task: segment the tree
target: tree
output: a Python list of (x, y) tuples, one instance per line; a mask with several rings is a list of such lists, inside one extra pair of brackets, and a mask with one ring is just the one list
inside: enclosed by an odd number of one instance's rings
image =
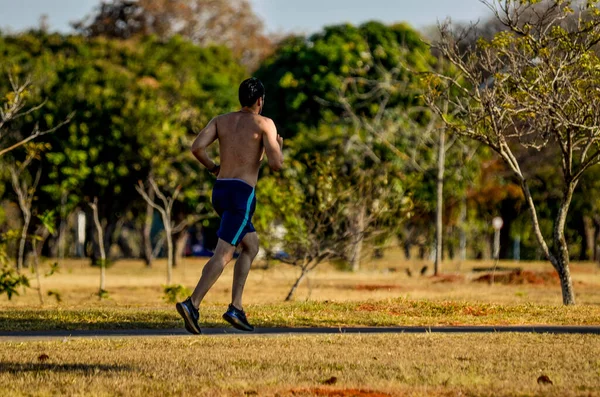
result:
[[(548, 6), (531, 12), (538, 1), (495, 0), (486, 2), (494, 12), (497, 19), (507, 27), (507, 31), (496, 34), (491, 41), (479, 40), (477, 50), (466, 56), (459, 51), (458, 39), (445, 25), (440, 28), (440, 40), (433, 46), (461, 72), (460, 79), (440, 74), (433, 74), (428, 77), (430, 88), (426, 99), (452, 130), (461, 135), (478, 141), (494, 150), (508, 166), (519, 182), (532, 218), (532, 227), (543, 254), (550, 261), (560, 277), (563, 301), (565, 305), (575, 304), (575, 299), (569, 265), (569, 250), (565, 234), (566, 219), (575, 189), (585, 172), (600, 161), (600, 104), (596, 88), (600, 82), (600, 60), (594, 50), (600, 41), (600, 11), (592, 0), (585, 3), (575, 12), (576, 1), (548, 1)], [(563, 176), (559, 209), (555, 218), (551, 246), (541, 230), (536, 204), (533, 199), (527, 172), (514, 154), (518, 149), (533, 151), (551, 151), (557, 154), (558, 164)], [(435, 102), (441, 96), (446, 96), (452, 105), (461, 111), (458, 118), (445, 117)], [(459, 97), (451, 97), (446, 94), (449, 87), (461, 93)], [(562, 22), (576, 14), (576, 24)]]
[(44, 144), (35, 144), (31, 143), (26, 146), (27, 151), (26, 158), (21, 162), (9, 165), (9, 169), (13, 189), (17, 197), (18, 204), (23, 217), (23, 223), (19, 245), (19, 249), (17, 257), (17, 271), (20, 272), (23, 268), (25, 252), (25, 247), (28, 235), (29, 228), (32, 217), (32, 206), (33, 202), (36, 197), (36, 193), (42, 172), (41, 166), (38, 167), (35, 177), (30, 177), (26, 171), (29, 165), (35, 160), (40, 160), (40, 153), (48, 146)]
[(28, 100), (31, 96), (31, 81), (28, 77), (22, 84), (13, 74), (9, 74), (8, 78), (11, 88), (2, 99), (4, 100), (0, 110), (0, 142), (3, 146), (8, 144), (8, 146), (0, 148), (0, 157), (39, 137), (53, 132), (65, 125), (69, 122), (73, 114), (68, 115), (65, 120), (59, 123), (55, 127), (44, 129), (40, 129), (39, 123), (34, 123), (29, 134), (24, 136), (21, 131), (12, 125), (18, 120), (32, 114), (41, 109), (46, 105), (45, 101), (26, 109)]
[[(421, 69), (432, 59), (427, 46), (416, 31), (406, 24), (384, 25), (378, 22), (369, 22), (357, 27), (349, 24), (325, 27), (323, 31), (308, 37), (291, 37), (283, 41), (275, 53), (265, 61), (256, 74), (264, 82), (267, 94), (264, 113), (275, 120), (287, 120), (279, 128), (284, 136), (292, 137), (303, 127), (312, 128), (321, 123), (331, 124), (343, 117), (344, 108), (337, 106), (323, 106), (323, 100), (332, 104), (338, 103), (340, 90), (346, 78), (360, 78), (373, 80), (381, 68), (390, 71), (395, 69), (401, 61), (416, 69)], [(388, 108), (405, 107), (419, 101), (411, 92), (395, 92), (389, 99)], [(377, 106), (358, 97), (350, 104), (360, 116), (374, 117), (379, 111)], [(416, 80), (416, 76), (408, 73), (406, 69), (400, 69), (397, 78), (401, 80)], [(369, 88), (358, 85), (357, 89), (363, 93), (368, 92)]]
[[(164, 160), (189, 151), (191, 134), (200, 124), (207, 123), (213, 114), (230, 110), (236, 105), (236, 86), (246, 73), (228, 49), (221, 47), (201, 48), (178, 37), (163, 42), (154, 37), (141, 39), (135, 43), (100, 38), (88, 39), (78, 36), (45, 35), (38, 32), (31, 32), (17, 36), (0, 37), (0, 46), (8, 62), (21, 62), (23, 70), (33, 75), (41, 83), (32, 95), (32, 101), (47, 98), (43, 113), (40, 109), (20, 119), (20, 130), (33, 130), (37, 122), (40, 130), (57, 128), (58, 121), (75, 112), (70, 126), (40, 138), (53, 146), (44, 157), (45, 172), (40, 179), (40, 211), (61, 206), (61, 218), (79, 206), (85, 205), (93, 197), (102, 197), (98, 204), (99, 217), (106, 221), (104, 237), (107, 250), (115, 240), (116, 230), (126, 220), (135, 225), (139, 214), (145, 214), (147, 207), (143, 200), (131, 200), (138, 195), (134, 191), (137, 180), (147, 180), (151, 174), (158, 180), (169, 173), (161, 169)], [(179, 221), (191, 214), (207, 214), (202, 211), (209, 199), (202, 189), (194, 190), (194, 186), (203, 176), (196, 167), (182, 161), (177, 166), (184, 191), (174, 209), (174, 218)], [(91, 241), (93, 261), (99, 257), (99, 248), (95, 241)], [(93, 224), (90, 224), (89, 236), (93, 235)], [(144, 221), (138, 223), (141, 233)]]
[(0, 157), (21, 147), (26, 144), (27, 154), (23, 161), (9, 167), (12, 186), (17, 196), (19, 206), (23, 215), (23, 223), (17, 259), (17, 273), (23, 268), (25, 246), (31, 217), (31, 207), (41, 175), (41, 165), (36, 175), (31, 181), (27, 182), (23, 174), (33, 160), (40, 159), (39, 152), (45, 149), (49, 149), (49, 145), (30, 143), (32, 140), (55, 131), (69, 122), (73, 115), (69, 114), (66, 119), (55, 126), (45, 129), (40, 128), (39, 123), (34, 123), (29, 134), (23, 134), (17, 123), (23, 118), (29, 117), (45, 106), (45, 102), (27, 108), (28, 101), (32, 95), (31, 90), (31, 79), (26, 79), (23, 84), (10, 72), (8, 78), (11, 89), (6, 95), (4, 102), (0, 108), (0, 143), (8, 145), (0, 148)]
[[(27, 116), (44, 107), (44, 103), (25, 109), (30, 95), (30, 80), (26, 80), (22, 85), (12, 74), (8, 74), (11, 90), (4, 96), (0, 96), (3, 101), (0, 111), (0, 142), (3, 146), (0, 150), (0, 158), (5, 155), (41, 136), (55, 131), (59, 128), (68, 123), (72, 115), (69, 115), (67, 119), (53, 128), (45, 129), (40, 129), (37, 122), (28, 136), (23, 136), (21, 130), (13, 126), (14, 121)], [(2, 267), (0, 275), (0, 294), (6, 293), (10, 301), (13, 294), (18, 294), (17, 288), (21, 287), (30, 287), (29, 279), (25, 276), (18, 274), (18, 268), (16, 275), (13, 269), (7, 268), (8, 258), (6, 251), (6, 235), (0, 235), (0, 263)], [(25, 168), (23, 162), (18, 169), (12, 166), (11, 181), (17, 192), (19, 203), (27, 206), (29, 199), (28, 189), (19, 183), (19, 171)], [(38, 287), (41, 295), (41, 288), (37, 266), (37, 251), (35, 261), (36, 274), (38, 274)], [(24, 242), (20, 242), (20, 258), (22, 258), (24, 249)], [(26, 161), (31, 162), (35, 156), (31, 157), (32, 151), (29, 151)], [(34, 183), (36, 186), (39, 179), (39, 172)], [(24, 226), (25, 237), (28, 229)], [(44, 225), (50, 224), (42, 219)], [(8, 137), (8, 146), (5, 145)]]
[[(283, 247), (285, 254), (277, 256), (278, 259), (299, 269), (300, 273), (290, 289), (285, 299), (289, 301), (293, 299), (296, 289), (308, 274), (325, 261), (329, 259), (343, 256), (346, 241), (349, 237), (343, 227), (343, 223), (345, 207), (344, 203), (348, 192), (345, 185), (339, 183), (341, 178), (333, 166), (333, 157), (322, 157), (319, 153), (315, 153), (311, 156), (305, 156), (304, 165), (296, 163), (297, 178), (286, 178), (285, 183), (286, 189), (280, 189), (278, 194), (265, 196), (268, 200), (277, 200), (282, 205), (275, 208), (278, 213), (278, 218), (282, 221), (286, 231), (283, 241)], [(283, 194), (283, 200), (276, 199)], [(303, 167), (310, 167), (309, 171)]]
[(265, 35), (263, 23), (252, 10), (250, 3), (246, 0), (114, 0), (112, 1), (103, 1), (92, 14), (83, 20), (73, 24), (76, 30), (89, 37), (96, 37), (100, 36), (119, 39), (128, 39), (138, 36), (155, 35), (165, 41), (176, 35), (183, 37), (201, 46), (224, 45), (230, 48), (242, 62), (253, 71), (271, 51), (272, 45), (271, 40)]
[(170, 287), (172, 279), (172, 271), (174, 260), (173, 233), (175, 229), (172, 220), (172, 213), (173, 205), (177, 198), (181, 190), (181, 186), (177, 186), (171, 196), (167, 197), (159, 188), (152, 176), (148, 181), (154, 192), (155, 196), (161, 200), (162, 206), (158, 204), (147, 194), (143, 183), (140, 180), (136, 188), (139, 194), (143, 197), (145, 201), (160, 213), (163, 221), (163, 225), (165, 229), (165, 235), (167, 242), (167, 256), (168, 260), (167, 267), (167, 280), (166, 285)]
[(100, 220), (98, 214), (98, 201), (97, 196), (92, 203), (88, 203), (92, 210), (94, 224), (96, 228), (97, 236), (99, 244), (100, 252), (100, 281), (98, 295), (100, 299), (106, 295), (105, 282), (105, 273), (107, 257), (105, 251), (103, 232), (103, 228)]
[[(267, 94), (265, 113), (276, 120), (285, 118), (286, 124), (279, 127), (284, 136), (292, 137), (302, 131), (311, 130), (316, 134), (329, 136), (322, 126), (341, 127), (341, 135), (323, 144), (325, 148), (336, 145), (341, 159), (335, 167), (352, 179), (356, 195), (348, 213), (348, 227), (356, 232), (347, 242), (347, 258), (355, 270), (359, 269), (363, 242), (375, 220), (372, 203), (381, 192), (369, 184), (372, 180), (366, 170), (393, 165), (398, 171), (406, 157), (396, 145), (399, 125), (404, 124), (402, 111), (421, 104), (414, 86), (418, 80), (417, 75), (397, 65), (404, 64), (418, 70), (425, 70), (434, 59), (417, 32), (405, 24), (386, 26), (377, 22), (370, 22), (360, 26), (344, 25), (326, 27), (323, 31), (308, 38), (300, 37), (288, 38), (256, 74), (265, 82)], [(392, 230), (397, 224), (387, 230)]]

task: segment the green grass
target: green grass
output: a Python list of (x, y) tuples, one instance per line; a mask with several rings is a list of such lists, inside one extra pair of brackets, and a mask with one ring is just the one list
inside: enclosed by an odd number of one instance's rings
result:
[[(473, 335), (350, 335), (254, 337), (193, 337), (130, 339), (78, 339), (52, 342), (0, 343), (0, 393), (12, 396), (40, 395), (135, 396), (371, 396), (600, 396), (600, 337), (588, 335), (525, 335), (505, 334)], [(552, 385), (537, 384), (543, 374), (552, 381)]]
[[(350, 326), (421, 326), (454, 325), (600, 325), (600, 306), (581, 306), (569, 307), (548, 305), (471, 303), (454, 301), (433, 301), (398, 298), (385, 300), (354, 302), (294, 302), (250, 305), (246, 308), (251, 322), (259, 327), (327, 327)], [(139, 329), (144, 328), (161, 329), (181, 327), (182, 323), (174, 308), (104, 307), (97, 308), (55, 308), (43, 309), (21, 308), (5, 309), (0, 312), (0, 331), (100, 329)], [(225, 305), (206, 304), (202, 307), (201, 314), (203, 327), (220, 327), (226, 325), (221, 318)]]

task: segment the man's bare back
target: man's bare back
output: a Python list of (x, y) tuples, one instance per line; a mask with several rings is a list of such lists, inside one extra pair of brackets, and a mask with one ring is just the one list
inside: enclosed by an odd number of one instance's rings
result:
[[(193, 153), (203, 165), (216, 174), (219, 179), (240, 179), (255, 187), (257, 183), (259, 167), (264, 153), (266, 152), (270, 167), (275, 170), (281, 169), (283, 160), (282, 151), (283, 140), (277, 133), (275, 125), (271, 119), (261, 116), (257, 113), (246, 109), (240, 111), (226, 114), (214, 118), (198, 136), (192, 147)], [(216, 164), (209, 159), (205, 150), (215, 140), (219, 140), (221, 164), (216, 168)]]
[(250, 112), (241, 111), (218, 116), (215, 121), (220, 150), (221, 165), (218, 179), (241, 179), (254, 187), (257, 183), (259, 168), (266, 144), (264, 142), (275, 129), (273, 121), (265, 117)]

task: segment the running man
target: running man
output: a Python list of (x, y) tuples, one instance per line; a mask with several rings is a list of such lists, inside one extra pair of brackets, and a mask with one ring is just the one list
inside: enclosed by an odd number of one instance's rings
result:
[[(278, 134), (274, 123), (271, 119), (261, 116), (265, 99), (265, 90), (263, 84), (256, 77), (243, 81), (239, 88), (240, 111), (222, 115), (215, 118), (199, 133), (192, 146), (192, 154), (217, 178), (212, 195), (213, 207), (222, 219), (218, 233), (219, 240), (214, 255), (207, 263), (202, 271), (202, 275), (191, 297), (176, 305), (177, 310), (184, 320), (186, 329), (192, 334), (200, 334), (199, 317), (199, 307), (208, 291), (221, 275), (225, 267), (232, 259), (237, 246), (241, 244), (241, 252), (235, 264), (232, 291), (232, 301), (223, 318), (236, 328), (245, 331), (253, 331), (254, 327), (250, 325), (243, 310), (242, 301), (242, 294), (251, 265), (259, 250), (259, 244), (257, 234), (252, 223), (252, 218), (256, 204), (255, 192), (260, 164), (266, 151), (269, 166), (276, 171), (282, 169), (283, 157), (282, 150), (283, 140)], [(206, 150), (215, 140), (219, 141), (221, 165), (216, 164), (208, 157)]]

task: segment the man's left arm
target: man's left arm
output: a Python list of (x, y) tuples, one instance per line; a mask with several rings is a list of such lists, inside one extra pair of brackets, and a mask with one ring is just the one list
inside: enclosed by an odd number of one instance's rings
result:
[(209, 157), (206, 151), (207, 147), (218, 139), (216, 119), (212, 119), (208, 124), (197, 136), (192, 145), (191, 151), (201, 164), (205, 166), (209, 171), (215, 175), (218, 175), (220, 167), (213, 161)]

